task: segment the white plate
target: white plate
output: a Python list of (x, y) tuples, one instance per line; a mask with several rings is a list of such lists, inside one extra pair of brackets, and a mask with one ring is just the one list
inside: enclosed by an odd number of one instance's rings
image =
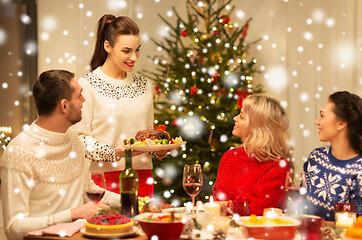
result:
[[(192, 240), (211, 240), (213, 239), (213, 235), (205, 229), (201, 230), (194, 229), (192, 235)], [(244, 237), (240, 229), (236, 228), (229, 228), (229, 229), (226, 240), (249, 240), (249, 238)], [(190, 239), (189, 236), (190, 235), (181, 235), (179, 239), (186, 240)], [(294, 240), (302, 240), (302, 239), (299, 233), (296, 233)], [(257, 240), (259, 239), (254, 239)]]
[(92, 233), (86, 232), (85, 228), (82, 228), (80, 231), (82, 234), (88, 237), (92, 237), (105, 239), (120, 238), (127, 237), (135, 235), (136, 231), (135, 227), (132, 231), (124, 233), (107, 233), (109, 234)]
[(160, 151), (166, 150), (170, 151), (178, 148), (186, 144), (188, 142), (182, 142), (184, 143), (172, 144), (159, 145), (141, 146), (125, 146), (123, 147), (128, 148), (137, 151), (145, 152)]
[(170, 207), (172, 208), (167, 208), (162, 210), (162, 212), (185, 212), (185, 207)]
[[(213, 236), (211, 232), (204, 230), (200, 230), (194, 229), (191, 235), (191, 239), (194, 240), (212, 240), (213, 238)], [(180, 237), (180, 239), (190, 239), (189, 236), (190, 235), (183, 235), (183, 233)]]
[[(212, 240), (213, 238), (213, 234), (205, 229), (201, 230), (194, 229), (191, 235), (192, 239), (193, 240)], [(245, 238), (240, 230), (235, 228), (229, 228), (229, 231), (228, 231), (226, 240), (247, 240), (247, 238)], [(181, 234), (180, 239), (186, 239), (184, 240), (190, 239), (189, 236), (190, 235), (182, 235)]]
[[(152, 221), (144, 220), (151, 216), (156, 218), (162, 216), (160, 217), (166, 216), (170, 216), (170, 213), (167, 212), (157, 213), (146, 212), (135, 216), (134, 219), (135, 221), (144, 222), (154, 222)], [(192, 218), (186, 214), (181, 212), (176, 212), (175, 215), (175, 217), (181, 217), (181, 218), (186, 220), (187, 221)], [(167, 224), (170, 222), (162, 222), (156, 221), (158, 223), (163, 224)], [(175, 220), (175, 222), (182, 222), (182, 220)]]

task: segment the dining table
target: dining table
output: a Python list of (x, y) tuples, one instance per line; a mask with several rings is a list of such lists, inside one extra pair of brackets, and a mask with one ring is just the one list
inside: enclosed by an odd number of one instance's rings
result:
[[(70, 237), (51, 236), (41, 236), (25, 235), (23, 238), (23, 240), (91, 240), (89, 239), (93, 240), (96, 238), (92, 238), (84, 236), (81, 232), (79, 232)], [(146, 240), (148, 239), (147, 236), (142, 234), (143, 235), (137, 235), (129, 237), (120, 238), (120, 239), (129, 240)], [(116, 238), (111, 238), (114, 239), (118, 239)]]
[[(49, 235), (41, 236), (29, 235), (25, 235), (22, 240), (92, 240), (96, 239), (93, 237), (89, 237), (85, 236), (82, 232), (79, 232), (70, 237), (51, 236)], [(148, 240), (147, 236), (141, 231), (138, 231), (138, 233), (132, 236), (130, 236), (119, 238), (111, 238), (114, 239), (135, 240)], [(333, 227), (335, 226), (335, 222), (325, 221), (323, 225)], [(301, 238), (300, 234), (296, 234), (295, 240), (300, 240)], [(230, 238), (233, 239), (235, 238)]]

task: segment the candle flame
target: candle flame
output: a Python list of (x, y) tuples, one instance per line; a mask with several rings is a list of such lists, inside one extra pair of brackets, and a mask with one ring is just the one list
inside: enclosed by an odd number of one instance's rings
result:
[(348, 217), (348, 212), (344, 212), (342, 216), (342, 220), (344, 220), (348, 218), (349, 216)]
[(270, 210), (266, 213), (266, 217), (269, 218), (273, 218), (278, 216), (276, 212), (274, 210)]

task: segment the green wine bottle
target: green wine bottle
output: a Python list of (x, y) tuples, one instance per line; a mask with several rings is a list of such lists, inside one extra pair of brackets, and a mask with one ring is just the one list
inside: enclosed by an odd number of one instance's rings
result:
[(136, 171), (132, 167), (132, 158), (131, 149), (126, 149), (125, 152), (126, 155), (125, 160), (126, 163), (125, 170), (122, 171), (120, 175), (120, 184), (121, 206), (121, 214), (125, 215), (125, 216), (130, 218), (135, 216), (139, 214), (138, 201), (138, 175)]

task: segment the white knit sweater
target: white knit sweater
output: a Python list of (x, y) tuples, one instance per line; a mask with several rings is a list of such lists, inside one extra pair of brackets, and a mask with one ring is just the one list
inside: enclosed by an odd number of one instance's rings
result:
[[(89, 168), (89, 164), (84, 157), (84, 146), (75, 132), (70, 130), (65, 133), (57, 133), (46, 130), (40, 127), (33, 122), (28, 129), (23, 131), (9, 143), (0, 163), (1, 167), (1, 190), (4, 219), (5, 232), (8, 239), (21, 239), (25, 233), (59, 223), (72, 221), (70, 209), (80, 206), (89, 201), (85, 194), (86, 188), (99, 188), (90, 179)], [(119, 195), (107, 191), (102, 201), (112, 205), (118, 205), (120, 199)]]
[[(107, 172), (121, 170), (125, 169), (125, 162), (123, 158), (116, 162), (114, 151), (116, 145), (122, 143), (124, 139), (135, 136), (138, 130), (153, 129), (153, 119), (154, 121), (152, 84), (148, 79), (139, 75), (128, 74), (126, 78), (121, 80), (114, 79), (104, 74), (99, 67), (92, 72), (81, 78), (79, 82), (83, 89), (82, 93), (86, 100), (83, 104), (82, 113), (82, 121), (72, 126), (79, 134), (85, 143), (86, 149), (86, 156), (91, 162), (91, 172)], [(132, 167), (135, 169), (152, 169), (152, 157), (147, 153), (132, 158)]]

